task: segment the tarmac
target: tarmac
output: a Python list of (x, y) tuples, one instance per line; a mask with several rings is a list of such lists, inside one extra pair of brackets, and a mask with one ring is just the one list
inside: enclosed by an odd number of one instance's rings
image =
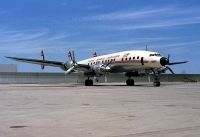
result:
[(137, 83), (138, 85), (131, 87), (124, 86), (123, 84), (117, 83), (109, 83), (107, 84), (100, 84), (90, 87), (74, 84), (50, 84), (52, 85), (44, 84), (6, 84), (0, 85), (0, 137), (200, 137), (200, 83), (163, 83), (161, 87), (153, 87), (151, 83)]

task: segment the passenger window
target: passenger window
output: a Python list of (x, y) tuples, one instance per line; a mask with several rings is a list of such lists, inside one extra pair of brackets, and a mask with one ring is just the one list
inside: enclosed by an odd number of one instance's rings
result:
[(136, 58), (139, 59), (139, 56)]
[(127, 60), (127, 58), (124, 59)]
[(133, 57), (133, 61), (135, 58), (136, 57)]
[(123, 61), (123, 57), (121, 60)]
[(131, 60), (131, 57), (129, 57), (129, 60)]

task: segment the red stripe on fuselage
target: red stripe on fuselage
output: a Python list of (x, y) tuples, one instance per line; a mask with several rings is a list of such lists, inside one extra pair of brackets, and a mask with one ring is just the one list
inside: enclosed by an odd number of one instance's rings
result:
[(156, 60), (152, 60), (151, 63), (156, 63), (157, 61)]

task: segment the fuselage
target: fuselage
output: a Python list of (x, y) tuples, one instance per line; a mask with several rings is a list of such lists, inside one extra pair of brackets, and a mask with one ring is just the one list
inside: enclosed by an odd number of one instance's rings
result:
[(162, 67), (163, 67), (160, 62), (160, 61), (162, 57), (158, 52), (145, 51), (139, 50), (130, 50), (132, 51), (127, 51), (119, 52), (111, 54), (104, 55), (95, 57), (80, 61), (78, 63), (92, 66), (93, 65), (97, 65), (108, 64), (109, 62), (109, 66), (118, 66), (119, 69), (116, 70), (116, 72), (120, 72), (136, 70), (141, 69), (152, 69), (150, 68), (158, 69)]

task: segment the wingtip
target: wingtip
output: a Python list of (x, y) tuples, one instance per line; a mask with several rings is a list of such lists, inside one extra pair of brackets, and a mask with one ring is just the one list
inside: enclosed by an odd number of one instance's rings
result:
[(5, 56), (5, 58), (12, 59), (13, 59), (13, 57)]

